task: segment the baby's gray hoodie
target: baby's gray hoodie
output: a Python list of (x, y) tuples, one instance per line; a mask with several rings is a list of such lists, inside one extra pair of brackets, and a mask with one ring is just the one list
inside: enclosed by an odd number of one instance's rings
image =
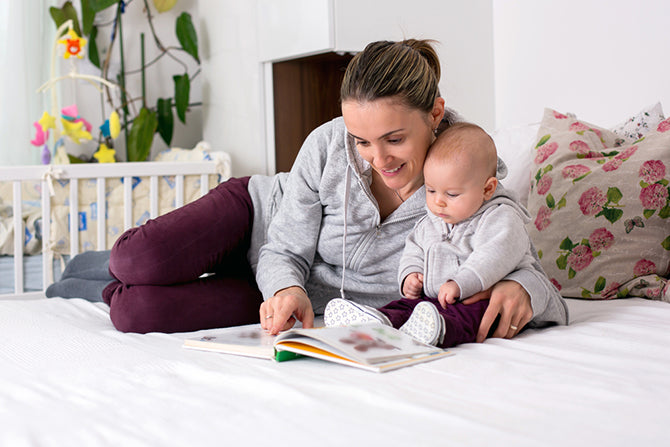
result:
[[(254, 208), (254, 220), (251, 245), (248, 256), (264, 299), (289, 286), (303, 286), (312, 302), (316, 314), (322, 313), (328, 300), (342, 295), (358, 303), (379, 307), (401, 297), (397, 282), (398, 267), (406, 238), (418, 220), (425, 215), (425, 188), (421, 188), (408, 198), (390, 215), (382, 221), (377, 203), (371, 191), (372, 171), (370, 165), (360, 157), (352, 139), (347, 133), (343, 119), (339, 117), (315, 129), (304, 142), (290, 173), (273, 176), (252, 176), (249, 186)], [(522, 285), (530, 295), (535, 324), (567, 323), (567, 307), (545, 275), (535, 269), (520, 269), (505, 277)]]
[(488, 200), (470, 217), (454, 225), (447, 224), (439, 217), (429, 211), (417, 224), (414, 230), (407, 238), (399, 269), (398, 283), (402, 284), (407, 275), (414, 272), (424, 274), (424, 291), (427, 296), (437, 297), (441, 285), (450, 279), (459, 285), (461, 299), (467, 298), (494, 285), (515, 270), (537, 268), (543, 272), (533, 253), (533, 247), (524, 225), (531, 219), (527, 210), (520, 205), (513, 192), (506, 189), (499, 184), (493, 196)]

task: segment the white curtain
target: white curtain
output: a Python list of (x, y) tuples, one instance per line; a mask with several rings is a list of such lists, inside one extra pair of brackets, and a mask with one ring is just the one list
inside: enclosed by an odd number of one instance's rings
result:
[(0, 47), (0, 62), (3, 66), (0, 70), (0, 166), (40, 164), (41, 149), (29, 144), (36, 133), (32, 123), (38, 120), (48, 105), (46, 96), (35, 91), (48, 79), (51, 48), (55, 32), (55, 26), (49, 15), (49, 7), (56, 4), (56, 0), (1, 0), (0, 5), (0, 39), (3, 43)]

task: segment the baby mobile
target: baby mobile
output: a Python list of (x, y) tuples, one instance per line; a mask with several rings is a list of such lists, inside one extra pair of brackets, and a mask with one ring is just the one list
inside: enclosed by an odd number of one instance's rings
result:
[[(101, 84), (113, 89), (118, 88), (116, 84), (100, 77), (77, 72), (75, 61), (84, 57), (84, 49), (88, 40), (79, 36), (74, 30), (72, 21), (68, 20), (57, 29), (52, 52), (50, 79), (37, 90), (38, 93), (48, 91), (51, 95), (51, 113), (44, 111), (41, 118), (33, 124), (35, 128), (35, 138), (29, 142), (34, 146), (42, 148), (41, 157), (42, 164), (69, 164), (71, 160), (65, 149), (65, 139), (69, 139), (76, 144), (93, 139), (92, 132), (92, 125), (80, 115), (76, 104), (64, 107), (58, 112), (57, 94), (55, 85), (62, 80), (70, 79), (75, 83), (81, 80), (89, 82), (101, 90)], [(99, 163), (110, 163), (115, 161), (115, 151), (113, 147), (113, 140), (117, 138), (121, 129), (119, 115), (113, 110), (100, 129), (101, 134), (105, 142), (100, 144), (93, 156)], [(70, 70), (68, 74), (58, 77), (54, 76), (58, 49), (63, 47), (63, 59), (70, 61)], [(49, 147), (50, 140), (53, 146)]]

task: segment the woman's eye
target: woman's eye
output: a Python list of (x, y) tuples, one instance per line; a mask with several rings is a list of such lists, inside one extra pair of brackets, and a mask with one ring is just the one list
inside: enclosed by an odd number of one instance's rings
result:
[(400, 144), (402, 142), (402, 138), (395, 138), (387, 140), (389, 144)]
[(369, 144), (369, 142), (362, 140), (355, 140), (356, 147), (357, 146), (368, 146)]

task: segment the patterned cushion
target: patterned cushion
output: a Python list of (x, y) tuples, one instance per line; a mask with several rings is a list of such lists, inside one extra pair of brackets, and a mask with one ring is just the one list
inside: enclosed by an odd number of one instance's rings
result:
[(528, 208), (533, 217), (527, 228), (548, 275), (564, 296), (596, 299), (635, 296), (670, 300), (667, 282), (670, 258), (670, 119), (661, 122), (645, 136), (629, 145), (619, 146), (621, 137), (613, 132), (546, 108), (534, 152), (534, 162)]
[(625, 121), (609, 129), (617, 134), (619, 138), (615, 144), (616, 146), (631, 145), (637, 140), (641, 138), (650, 132), (656, 130), (658, 125), (665, 119), (664, 117), (661, 102), (645, 108)]

